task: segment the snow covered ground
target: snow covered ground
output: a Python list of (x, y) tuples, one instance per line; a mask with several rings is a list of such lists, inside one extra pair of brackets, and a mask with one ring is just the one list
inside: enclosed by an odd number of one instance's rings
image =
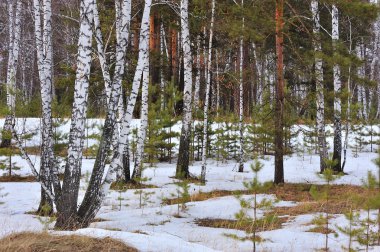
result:
[[(110, 237), (122, 240), (142, 251), (252, 251), (252, 243), (248, 241), (242, 241), (230, 238), (228, 235), (246, 236), (245, 232), (231, 229), (202, 227), (196, 224), (195, 220), (201, 218), (210, 218), (233, 219), (240, 208), (239, 201), (233, 196), (218, 197), (198, 202), (190, 202), (186, 204), (186, 210), (180, 212), (181, 219), (177, 217), (178, 205), (163, 205), (162, 200), (177, 194), (176, 180), (172, 178), (175, 173), (175, 163), (159, 163), (153, 168), (145, 168), (143, 175), (151, 180), (146, 183), (156, 185), (158, 188), (143, 189), (144, 192), (152, 192), (146, 206), (139, 208), (139, 196), (134, 189), (130, 189), (125, 192), (111, 191), (107, 197), (97, 217), (106, 220), (101, 222), (92, 223), (89, 228), (77, 230), (74, 233), (99, 237)], [(28, 231), (38, 231), (44, 229), (44, 220), (25, 213), (35, 210), (39, 203), (40, 187), (37, 183), (0, 183), (0, 203), (0, 238), (13, 232)], [(265, 240), (258, 245), (259, 251), (313, 251), (324, 247), (324, 234), (307, 232), (310, 228), (310, 222), (318, 213), (301, 215), (290, 219), (279, 229), (270, 231), (260, 232), (259, 236)], [(207, 182), (204, 186), (192, 184), (189, 190), (191, 194), (216, 190), (237, 190), (244, 189), (243, 182), (253, 178), (253, 174), (248, 167), (254, 161), (246, 161), (245, 166), (246, 173), (237, 173), (237, 164), (231, 160), (225, 164), (208, 159)], [(285, 182), (323, 183), (322, 179), (317, 176), (319, 169), (319, 156), (312, 154), (285, 156)], [(333, 183), (342, 184), (361, 185), (369, 170), (377, 174), (377, 169), (372, 160), (377, 157), (377, 153), (361, 152), (357, 158), (349, 149), (347, 163), (344, 171), (349, 174), (338, 179)], [(331, 228), (338, 232), (339, 236), (329, 235), (330, 251), (342, 251), (342, 245), (346, 246), (348, 238), (337, 230), (334, 224), (342, 225), (347, 222), (343, 215), (333, 215)], [(260, 181), (273, 180), (274, 160), (270, 155), (259, 159), (265, 166), (259, 174)], [(91, 171), (94, 160), (90, 159), (84, 159), (82, 172), (83, 176), (81, 183), (80, 198), (84, 195), (88, 175)], [(26, 175), (31, 174), (25, 162), (19, 157), (12, 158), (21, 169), (17, 174)], [(26, 129), (38, 131), (39, 119), (27, 119)], [(201, 162), (195, 162), (190, 169), (191, 174), (200, 174)], [(30, 140), (25, 145), (32, 146), (38, 145), (39, 139), (38, 133)], [(293, 206), (295, 202), (280, 201), (275, 204), (281, 206)], [(67, 133), (69, 128), (69, 121), (58, 129)], [(39, 156), (31, 156), (32, 160), (38, 165)], [(259, 199), (264, 197), (273, 199), (274, 195), (259, 195)], [(380, 251), (380, 247), (371, 247), (372, 251)], [(23, 128), (20, 119), (18, 126), (20, 132)], [(301, 142), (303, 138), (300, 134), (296, 141)], [(134, 121), (134, 126), (138, 127), (138, 121)], [(181, 125), (175, 125), (174, 129), (179, 129)], [(258, 211), (259, 217), (264, 212)], [(66, 234), (73, 232), (58, 232)], [(0, 120), (0, 126), (4, 121)]]

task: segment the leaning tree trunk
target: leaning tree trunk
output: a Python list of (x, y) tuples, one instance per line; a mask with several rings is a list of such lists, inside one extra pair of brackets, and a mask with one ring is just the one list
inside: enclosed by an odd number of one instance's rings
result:
[[(141, 80), (142, 73), (148, 58), (149, 49), (148, 45), (149, 39), (149, 19), (151, 4), (151, 0), (146, 0), (145, 4), (143, 16), (141, 24), (141, 29), (139, 45), (139, 56), (131, 91), (127, 103), (127, 107), (124, 115), (117, 147), (114, 152), (112, 160), (103, 182), (102, 180), (104, 173), (105, 159), (107, 151), (107, 147), (109, 147), (113, 132), (112, 131), (115, 120), (117, 105), (117, 101), (111, 102), (109, 106), (102, 138), (92, 176), (83, 201), (78, 211), (82, 226), (88, 226), (100, 208), (103, 200), (108, 191), (117, 171), (120, 170), (123, 164), (123, 155), (126, 151), (127, 142), (130, 129), (130, 124), (132, 120), (132, 116)], [(114, 87), (116, 82), (114, 82), (111, 94), (111, 98), (117, 88)], [(128, 13), (130, 13), (131, 8), (130, 1), (128, 4)]]
[(21, 27), (21, 23), (22, 1), (20, 0), (16, 1), (16, 12), (14, 13), (13, 1), (8, 0), (8, 5), (9, 32), (9, 51), (7, 71), (6, 90), (8, 113), (5, 120), (3, 129), (2, 134), (2, 140), (0, 144), (0, 148), (5, 148), (11, 146), (12, 132), (13, 122), (15, 118), (16, 81), (16, 77), (18, 62), (19, 53), (20, 47)]
[[(332, 169), (336, 172), (341, 172), (341, 167), (342, 145), (342, 140), (341, 117), (341, 100), (340, 96), (341, 94), (341, 90), (340, 67), (336, 62), (333, 67), (334, 92), (334, 142), (333, 159), (336, 163)], [(339, 39), (339, 13), (336, 5), (332, 5), (332, 38), (334, 50), (334, 53), (336, 53), (337, 48), (337, 43)]]
[(79, 186), (81, 173), (82, 157), (82, 153), (84, 141), (85, 125), (87, 110), (87, 102), (89, 82), (91, 62), (92, 44), (92, 34), (93, 14), (94, 0), (81, 0), (80, 7), (80, 26), (78, 46), (77, 67), (75, 84), (74, 89), (74, 97), (71, 121), (67, 161), (65, 168), (62, 190), (62, 194), (60, 198), (60, 202), (57, 206), (58, 218), (55, 226), (59, 229), (73, 229), (78, 225), (77, 210)]
[(318, 0), (313, 0), (311, 3), (311, 9), (313, 17), (313, 27), (314, 41), (313, 39), (315, 58), (315, 71), (316, 93), (316, 105), (317, 109), (316, 118), (316, 123), (318, 135), (318, 145), (320, 161), (320, 171), (321, 173), (325, 170), (326, 166), (325, 162), (328, 157), (327, 149), (326, 144), (325, 127), (324, 104), (324, 97), (323, 74), (323, 62), (321, 56), (322, 51), (320, 33), (320, 20), (318, 4)]
[(276, 43), (277, 80), (276, 90), (275, 111), (275, 137), (274, 141), (275, 149), (275, 166), (274, 183), (277, 184), (284, 183), (284, 174), (283, 159), (284, 151), (283, 140), (284, 134), (283, 130), (284, 124), (284, 86), (283, 63), (283, 28), (284, 24), (283, 17), (283, 0), (276, 0)]
[(181, 0), (181, 9), (180, 13), (181, 21), (181, 46), (183, 51), (184, 77), (184, 85), (183, 108), (183, 112), (182, 127), (180, 139), (178, 159), (176, 169), (176, 178), (187, 178), (190, 176), (189, 171), (189, 153), (191, 129), (192, 109), (192, 103), (191, 105), (192, 97), (192, 59), (190, 43), (189, 23), (188, 12), (188, 0)]

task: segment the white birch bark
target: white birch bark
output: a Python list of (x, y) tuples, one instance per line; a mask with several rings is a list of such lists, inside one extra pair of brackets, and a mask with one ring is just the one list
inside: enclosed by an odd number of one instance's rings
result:
[[(44, 179), (49, 186), (51, 182), (54, 186), (55, 194), (59, 196), (61, 188), (58, 176), (58, 168), (55, 164), (53, 148), (52, 113), (53, 88), (52, 83), (52, 21), (51, 0), (42, 0), (42, 7), (39, 0), (33, 0), (34, 12), (34, 18), (35, 36), (37, 52), (37, 64), (39, 75), (41, 90), (42, 120), (41, 135), (42, 139), (40, 173), (42, 181)], [(47, 198), (42, 189), (40, 208), (45, 204), (44, 197)]]
[[(127, 142), (130, 129), (130, 124), (132, 120), (132, 116), (144, 68), (148, 61), (149, 45), (149, 20), (151, 4), (151, 0), (146, 0), (145, 3), (141, 25), (141, 29), (139, 41), (139, 55), (131, 92), (128, 98), (126, 111), (122, 122), (122, 126), (118, 143), (117, 149), (116, 149), (109, 168), (105, 176), (104, 180), (98, 188), (94, 188), (94, 190), (89, 190), (85, 193), (95, 198), (89, 198), (87, 206), (81, 212), (82, 204), (79, 210), (81, 213), (81, 218), (86, 221), (92, 219), (100, 208), (103, 199), (107, 193), (113, 180), (114, 180), (117, 170), (120, 170), (122, 166), (122, 155), (126, 150)], [(98, 178), (102, 179), (103, 175), (100, 172)]]
[(182, 126), (180, 142), (179, 149), (179, 154), (176, 171), (176, 177), (189, 177), (188, 165), (189, 163), (189, 149), (191, 128), (192, 112), (192, 59), (190, 41), (188, 4), (188, 0), (181, 0), (181, 9), (180, 13), (181, 21), (181, 45), (183, 53), (184, 69), (184, 86), (183, 107), (183, 111)]
[(87, 114), (87, 103), (89, 82), (91, 62), (92, 44), (92, 34), (94, 0), (82, 0), (80, 4), (80, 24), (78, 46), (77, 66), (74, 90), (74, 97), (71, 121), (69, 138), (68, 153), (62, 189), (62, 204), (58, 212), (62, 212), (61, 220), (57, 220), (57, 224), (65, 225), (65, 221), (75, 217), (77, 206), (79, 186), (79, 182), (81, 173), (82, 159), (82, 153), (84, 142), (85, 125)]
[[(208, 131), (207, 133), (208, 125), (208, 115), (209, 103), (211, 84), (211, 74), (212, 73), (208, 72), (206, 82), (206, 86), (204, 110), (203, 134), (202, 157), (201, 181), (205, 183), (206, 176), (207, 154), (207, 147)], [(214, 24), (215, 8), (215, 0), (212, 0), (212, 7), (211, 12), (212, 10), (211, 18), (209, 34), (208, 53), (207, 67), (208, 71), (212, 70), (211, 69), (212, 59), (212, 45)]]
[[(359, 118), (363, 118), (364, 120), (368, 120), (367, 107), (367, 103), (365, 87), (361, 84), (357, 84), (357, 91), (358, 93), (357, 97), (357, 101), (360, 107), (359, 111), (358, 112), (358, 116)], [(361, 41), (358, 46), (357, 44), (356, 50), (356, 54), (359, 60), (362, 61), (364, 60), (364, 45)], [(357, 69), (357, 76), (361, 79), (365, 78), (365, 67), (363, 62)]]
[[(102, 188), (103, 178), (107, 155), (115, 132), (115, 125), (121, 92), (121, 82), (124, 71), (126, 49), (128, 41), (129, 27), (131, 15), (131, 0), (123, 0), (119, 17), (121, 22), (120, 26), (121, 30), (118, 31), (118, 37), (116, 49), (116, 60), (114, 73), (112, 81), (109, 103), (108, 103), (106, 119), (104, 124), (102, 137), (94, 167), (86, 193), (78, 212), (78, 216), (80, 217), (82, 222), (88, 225), (100, 207), (103, 198), (102, 195)], [(119, 139), (119, 143), (114, 144), (114, 157), (118, 157), (120, 161), (117, 167), (111, 163), (108, 173), (112, 170), (112, 178), (117, 172), (122, 171), (122, 161), (125, 151), (126, 141), (123, 142), (122, 151), (119, 151), (120, 145), (120, 139), (124, 136), (121, 132)]]
[[(341, 121), (341, 98), (340, 98), (342, 86), (341, 83), (341, 76), (340, 67), (336, 62), (333, 67), (334, 96), (334, 148), (333, 159), (337, 161), (337, 165), (333, 169), (340, 171), (341, 167), (342, 138)], [(339, 39), (339, 12), (336, 5), (332, 5), (332, 38), (334, 50), (334, 53), (336, 53), (336, 45)]]
[(163, 65), (164, 61), (163, 62), (164, 57), (165, 45), (165, 34), (163, 25), (161, 22), (160, 31), (160, 64), (161, 62), (160, 71), (160, 105), (161, 111), (163, 111), (165, 107), (165, 81), (163, 67), (164, 69)]
[(139, 131), (137, 143), (136, 159), (132, 178), (141, 178), (143, 167), (144, 144), (145, 143), (148, 124), (148, 97), (149, 75), (149, 56), (145, 63), (145, 66), (143, 71), (142, 90), (141, 111), (140, 122), (141, 120)]
[[(94, 36), (97, 46), (97, 52), (102, 72), (106, 93), (107, 104), (109, 103), (111, 88), (112, 82), (111, 84), (111, 79), (109, 71), (109, 65), (106, 58), (104, 45), (103, 38), (100, 25), (99, 15), (97, 6), (95, 3), (94, 12)], [(117, 18), (116, 24), (118, 25), (118, 20)], [(117, 10), (116, 13), (118, 13)]]
[(196, 62), (196, 69), (195, 78), (194, 97), (194, 110), (197, 111), (199, 105), (200, 87), (201, 66), (201, 62), (200, 47), (200, 36), (198, 36), (197, 39), (197, 43)]
[(324, 104), (324, 97), (323, 74), (323, 62), (321, 56), (322, 50), (320, 38), (320, 20), (318, 2), (317, 0), (313, 0), (311, 3), (311, 9), (313, 17), (313, 29), (314, 39), (313, 41), (315, 57), (315, 70), (316, 92), (316, 104), (317, 108), (316, 119), (316, 124), (318, 135), (318, 145), (320, 161), (320, 171), (323, 172), (326, 167), (325, 161), (328, 157), (327, 149), (326, 144), (325, 127)]
[[(16, 85), (16, 76), (18, 64), (18, 60), (20, 48), (21, 26), (22, 1), (20, 0), (16, 1), (16, 9), (14, 12), (13, 1), (9, 0), (8, 2), (9, 38), (9, 45), (8, 50), (9, 52), (7, 70), (6, 88), (7, 106), (9, 111), (6, 117), (3, 128), (4, 132), (11, 132), (12, 126), (12, 122), (15, 115)], [(6, 147), (10, 145), (10, 139), (5, 140), (3, 136), (1, 147)]]

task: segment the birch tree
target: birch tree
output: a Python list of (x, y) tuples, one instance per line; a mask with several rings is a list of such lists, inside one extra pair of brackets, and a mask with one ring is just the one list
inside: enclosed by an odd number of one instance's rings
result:
[[(8, 49), (9, 53), (8, 58), (7, 72), (6, 83), (6, 94), (7, 100), (8, 114), (5, 120), (2, 135), (2, 140), (0, 146), (0, 148), (9, 147), (11, 143), (11, 131), (12, 131), (15, 118), (16, 86), (16, 76), (17, 72), (18, 62), (20, 47), (21, 27), (22, 11), (23, 5), (21, 0), (16, 1), (8, 0), (8, 28), (9, 34)], [(13, 7), (15, 2), (16, 8)]]
[(204, 111), (203, 134), (202, 156), (202, 160), (201, 181), (205, 183), (206, 171), (207, 151), (207, 147), (208, 131), (207, 133), (208, 125), (208, 113), (210, 94), (211, 84), (211, 80), (212, 76), (210, 70), (211, 72), (212, 60), (212, 46), (213, 34), (214, 22), (215, 4), (215, 0), (212, 0), (212, 13), (210, 25), (209, 38), (208, 53), (207, 68), (209, 72), (207, 76), (206, 83), (205, 102), (204, 107)]
[[(109, 189), (112, 182), (115, 178), (116, 172), (119, 170), (123, 163), (123, 154), (126, 150), (131, 121), (143, 73), (148, 61), (149, 47), (149, 20), (151, 5), (151, 0), (146, 0), (145, 3), (141, 25), (139, 43), (139, 52), (138, 61), (132, 85), (132, 89), (127, 100), (127, 106), (123, 118), (119, 139), (109, 168), (105, 175), (105, 179), (103, 180), (106, 153), (107, 145), (112, 137), (112, 120), (109, 120), (110, 124), (107, 129), (108, 133), (103, 130), (102, 143), (103, 141), (105, 147), (103, 151), (99, 150), (93, 173), (91, 177), (89, 187), (87, 188), (85, 196), (81, 205), (78, 211), (78, 214), (84, 226), (89, 225), (90, 221), (94, 218), (97, 212), (100, 208), (103, 200)], [(116, 114), (115, 109), (117, 102), (114, 102), (113, 109), (109, 109), (109, 114)], [(112, 96), (116, 89), (113, 84), (111, 95)], [(107, 115), (106, 122), (111, 116)]]
[(317, 0), (313, 0), (311, 3), (311, 8), (313, 19), (313, 32), (314, 38), (313, 40), (315, 64), (314, 69), (315, 73), (316, 93), (316, 106), (317, 110), (316, 117), (316, 124), (318, 135), (318, 145), (320, 161), (320, 171), (321, 173), (325, 170), (326, 166), (325, 162), (328, 157), (327, 149), (326, 144), (325, 127), (324, 104), (324, 97), (323, 74), (323, 62), (321, 56), (322, 52), (320, 32), (320, 26), (319, 5)]
[(142, 89), (141, 108), (140, 125), (138, 138), (137, 142), (137, 146), (136, 159), (132, 178), (141, 178), (143, 167), (144, 144), (145, 143), (148, 124), (148, 96), (149, 74), (149, 56), (145, 63), (145, 66), (143, 72)]
[(194, 97), (194, 101), (193, 106), (194, 104), (194, 109), (196, 112), (199, 106), (200, 87), (201, 71), (201, 56), (200, 52), (201, 48), (200, 42), (201, 40), (199, 35), (197, 38), (197, 42), (196, 61), (196, 69), (195, 78)]
[(191, 130), (192, 108), (192, 59), (190, 42), (188, 4), (188, 0), (181, 0), (181, 9), (180, 13), (181, 23), (181, 45), (183, 53), (184, 71), (184, 85), (183, 108), (183, 113), (181, 134), (180, 139), (178, 159), (176, 169), (176, 178), (187, 178), (190, 176), (189, 171), (189, 151)]
[[(341, 91), (341, 79), (340, 66), (336, 63), (334, 63), (333, 70), (334, 95), (334, 143), (333, 158), (336, 162), (336, 165), (333, 167), (334, 171), (339, 172), (341, 171), (341, 163), (342, 141), (341, 118), (341, 97), (340, 99)], [(335, 54), (337, 49), (337, 44), (339, 40), (339, 13), (338, 9), (336, 5), (332, 5), (332, 39), (334, 50)]]
[(85, 125), (87, 110), (87, 104), (90, 70), (91, 64), (92, 42), (92, 34), (94, 0), (82, 0), (80, 3), (80, 25), (78, 45), (77, 67), (75, 84), (74, 89), (74, 97), (70, 129), (68, 151), (67, 162), (65, 167), (64, 178), (62, 188), (62, 193), (59, 206), (57, 204), (58, 216), (56, 226), (58, 228), (73, 228), (77, 223), (77, 214), (78, 196), (82, 162), (82, 153), (84, 141)]
[[(52, 114), (53, 87), (52, 86), (52, 20), (51, 0), (42, 0), (42, 7), (39, 0), (33, 0), (34, 12), (34, 16), (35, 36), (37, 56), (37, 64), (41, 89), (42, 120), (41, 131), (41, 136), (42, 140), (41, 151), (40, 174), (42, 178), (50, 188), (51, 180), (52, 175), (54, 177), (53, 181), (55, 181), (54, 190), (56, 191), (60, 191), (60, 186), (58, 180), (58, 171), (54, 168), (55, 164), (53, 148)], [(51, 210), (53, 210), (53, 203), (43, 188), (41, 188), (41, 199), (38, 212), (42, 212), (45, 205), (48, 205)]]

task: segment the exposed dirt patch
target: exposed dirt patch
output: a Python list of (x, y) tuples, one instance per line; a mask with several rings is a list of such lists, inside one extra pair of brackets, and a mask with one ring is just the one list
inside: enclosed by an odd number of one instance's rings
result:
[(131, 247), (120, 241), (109, 238), (99, 239), (82, 236), (73, 235), (69, 236), (56, 236), (45, 233), (20, 233), (11, 235), (0, 240), (0, 251), (5, 252), (11, 252), (15, 251), (26, 252), (36, 252), (51, 251), (70, 252), (74, 251), (83, 252), (101, 251), (134, 252), (138, 250), (132, 247)]

